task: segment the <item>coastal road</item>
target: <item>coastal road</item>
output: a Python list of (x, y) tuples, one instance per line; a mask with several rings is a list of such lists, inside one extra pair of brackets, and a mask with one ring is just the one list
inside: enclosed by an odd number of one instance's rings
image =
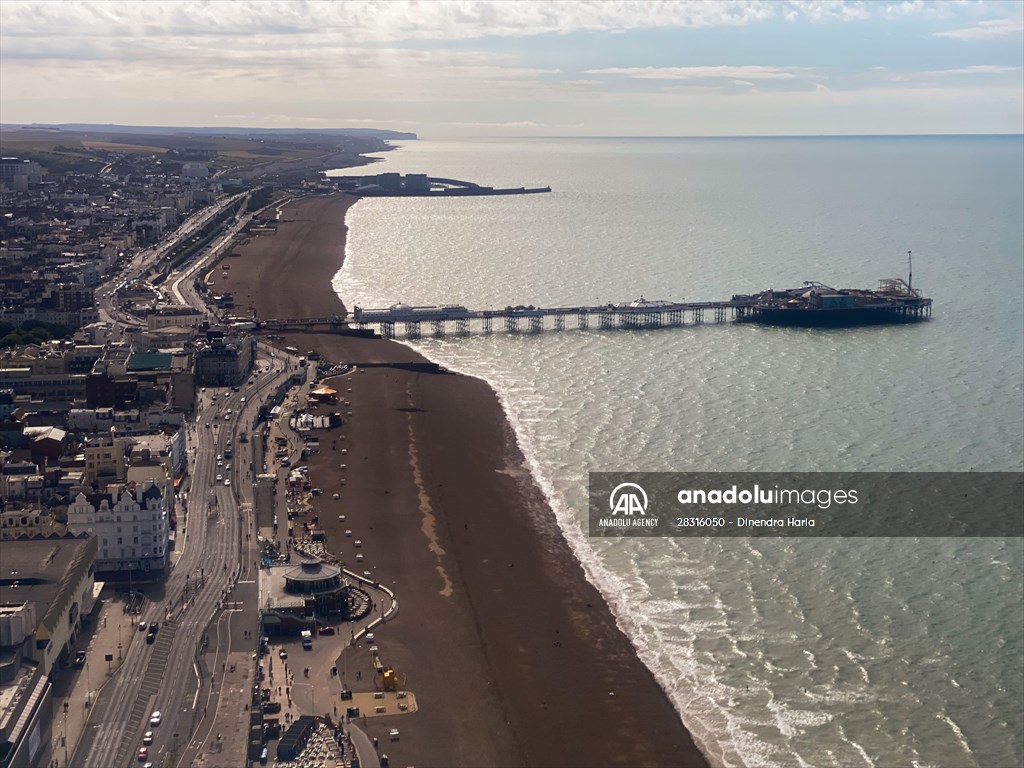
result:
[[(254, 533), (251, 506), (239, 503), (239, 488), (251, 500), (252, 475), (245, 454), (252, 442), (239, 444), (238, 435), (249, 430), (258, 401), (284, 379), (283, 366), (278, 362), (270, 372), (243, 386), (237, 394), (224, 387), (217, 390), (201, 394), (197, 422), (189, 427), (189, 446), (191, 473), (187, 517), (179, 526), (177, 559), (165, 582), (150, 589), (151, 600), (139, 620), (161, 623), (155, 644), (132, 643), (120, 671), (99, 697), (72, 764), (93, 768), (131, 765), (152, 712), (159, 710), (163, 717), (160, 727), (153, 727), (154, 741), (150, 748), (150, 760), (158, 764), (166, 754), (179, 752), (199, 724), (203, 710), (195, 707), (201, 686), (209, 681), (202, 679), (194, 658), (204, 635), (237, 581), (250, 581), (256, 577), (253, 565)], [(236, 448), (230, 470), (215, 466), (227, 443)], [(215, 478), (225, 474), (230, 486)], [(239, 408), (242, 396), (246, 398), (245, 407)]]
[[(139, 620), (161, 623), (155, 643), (131, 643), (120, 671), (104, 689), (92, 710), (90, 719), (71, 764), (99, 768), (132, 765), (145, 729), (155, 732), (149, 759), (157, 765), (166, 758), (173, 763), (201, 722), (202, 710), (196, 706), (204, 683), (209, 690), (216, 677), (208, 679), (195, 661), (205, 634), (238, 581), (253, 581), (256, 540), (251, 501), (253, 476), (251, 458), (254, 442), (240, 443), (239, 435), (250, 430), (259, 403), (287, 377), (282, 360), (269, 357), (259, 364), (264, 373), (254, 376), (235, 393), (226, 387), (200, 394), (195, 421), (187, 425), (190, 472), (187, 495), (187, 514), (180, 523), (172, 567), (163, 583), (149, 586), (149, 600)], [(228, 444), (235, 450), (230, 470), (217, 466), (217, 458)], [(154, 728), (148, 724), (153, 711), (162, 712), (162, 723)], [(207, 215), (181, 236), (202, 225)], [(201, 307), (194, 291), (189, 298)], [(221, 649), (209, 665), (214, 669)], [(229, 484), (215, 478), (224, 474)]]

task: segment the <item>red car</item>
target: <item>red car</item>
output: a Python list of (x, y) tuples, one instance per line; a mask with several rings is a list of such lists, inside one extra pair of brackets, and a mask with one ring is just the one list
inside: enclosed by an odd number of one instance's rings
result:
[(137, 758), (139, 762), (145, 762), (148, 758), (148, 747), (142, 746), (138, 751)]
[(320, 626), (317, 632), (321, 635), (333, 635), (337, 632), (333, 626)]

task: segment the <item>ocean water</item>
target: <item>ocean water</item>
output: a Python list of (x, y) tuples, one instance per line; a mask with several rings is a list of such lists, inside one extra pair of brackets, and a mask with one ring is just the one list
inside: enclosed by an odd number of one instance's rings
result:
[(781, 329), (729, 324), (648, 331), (582, 331), (410, 342), (424, 354), (455, 369), (487, 379), (499, 394), (533, 471), (573, 548), (709, 758), (717, 766), (1015, 766), (1024, 763), (1024, 550), (1022, 539), (781, 539), (589, 540), (586, 535), (586, 483), (589, 470), (916, 471), (1022, 470), (1024, 459), (1024, 141), (1020, 137), (719, 139), (576, 139), (403, 142), (372, 171), (420, 172), (498, 186), (553, 186), (550, 195), (461, 199), (364, 199), (350, 210), (346, 263), (334, 286), (348, 306), (458, 303), (474, 308), (616, 302), (635, 299), (711, 300), (815, 279), (838, 287), (873, 286), (877, 278), (906, 275), (906, 250), (914, 251), (914, 284), (936, 300), (932, 321), (918, 325), (836, 330)]

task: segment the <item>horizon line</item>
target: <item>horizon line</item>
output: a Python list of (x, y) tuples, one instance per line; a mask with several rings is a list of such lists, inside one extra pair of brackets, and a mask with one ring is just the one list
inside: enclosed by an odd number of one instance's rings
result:
[[(594, 139), (727, 139), (824, 138), (915, 138), (938, 137), (1024, 137), (1024, 132), (1004, 132), (862, 133), (802, 133), (752, 134), (520, 134), (487, 134), (450, 135), (445, 138), (495, 138)], [(163, 129), (179, 131), (187, 130), (284, 131), (290, 130), (315, 133), (325, 131), (379, 131), (416, 134), (419, 141), (419, 131), (381, 127), (351, 126), (326, 126), (315, 128), (292, 126), (185, 125), (134, 124), (108, 123), (2, 122), (0, 129), (60, 128), (64, 126), (87, 126), (94, 129), (125, 128)]]

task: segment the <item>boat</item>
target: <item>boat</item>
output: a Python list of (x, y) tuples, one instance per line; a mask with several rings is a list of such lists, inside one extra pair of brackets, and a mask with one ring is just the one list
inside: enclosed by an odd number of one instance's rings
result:
[(807, 281), (799, 288), (780, 290), (771, 289), (751, 296), (734, 296), (732, 300), (738, 311), (737, 319), (771, 325), (815, 327), (827, 327), (920, 322), (931, 317), (932, 299), (924, 297), (918, 289), (912, 287), (912, 262), (907, 280), (892, 278), (880, 280), (878, 289), (835, 289), (823, 283)]

